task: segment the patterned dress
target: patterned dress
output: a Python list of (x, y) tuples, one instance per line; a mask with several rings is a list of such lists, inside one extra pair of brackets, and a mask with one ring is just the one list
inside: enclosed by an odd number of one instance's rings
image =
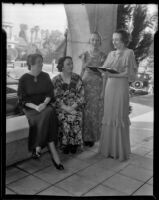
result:
[(83, 125), (83, 138), (86, 143), (86, 141), (93, 142), (98, 141), (100, 137), (101, 127), (102, 118), (103, 112), (103, 103), (100, 97), (101, 92), (102, 88), (102, 77), (100, 73), (101, 72), (95, 72), (88, 68), (89, 67), (101, 67), (103, 64), (106, 58), (106, 56), (103, 52), (99, 52), (96, 56), (93, 56), (87, 51), (81, 55), (82, 59), (84, 62), (85, 70), (82, 79), (84, 84), (86, 105), (84, 110)]
[[(58, 133), (60, 145), (61, 147), (67, 145), (83, 145), (82, 132), (82, 112), (84, 104), (84, 89), (82, 81), (79, 75), (72, 73), (70, 84), (65, 83), (62, 78), (61, 74), (60, 74), (53, 78), (52, 82), (54, 87), (55, 102), (58, 119), (59, 123), (58, 128)], [(75, 102), (78, 105), (76, 109), (76, 114), (71, 114), (61, 109), (61, 104), (63, 103), (68, 106), (72, 106)]]
[(127, 68), (128, 74), (128, 78), (124, 77), (120, 78), (112, 77), (108, 77), (105, 89), (104, 106), (104, 114), (102, 124), (102, 131), (100, 140), (99, 151), (102, 154), (107, 157), (111, 156), (115, 159), (119, 159), (120, 161), (128, 159), (131, 151), (130, 148), (129, 125), (130, 125), (129, 114), (129, 81), (133, 81), (135, 79), (136, 69), (136, 65), (134, 53), (131, 49), (126, 48), (123, 52), (118, 53), (115, 51), (110, 52), (106, 61), (104, 65), (106, 68), (109, 67), (116, 70), (120, 73), (124, 72)]

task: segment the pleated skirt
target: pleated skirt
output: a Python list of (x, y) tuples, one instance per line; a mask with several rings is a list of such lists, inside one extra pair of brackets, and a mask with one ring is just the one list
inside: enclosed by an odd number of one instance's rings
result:
[(104, 113), (102, 123), (102, 128), (100, 141), (99, 146), (99, 153), (100, 153), (106, 157), (112, 157), (115, 159), (119, 159), (120, 161), (127, 160), (129, 157), (131, 151), (130, 146), (130, 142), (129, 129), (130, 125), (129, 114), (129, 94), (128, 79), (126, 78), (108, 78), (105, 90), (104, 105)]

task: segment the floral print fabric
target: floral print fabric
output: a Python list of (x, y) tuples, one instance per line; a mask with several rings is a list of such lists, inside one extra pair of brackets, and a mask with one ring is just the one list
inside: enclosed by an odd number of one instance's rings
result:
[[(79, 75), (72, 73), (71, 81), (70, 84), (65, 83), (62, 78), (60, 74), (53, 78), (52, 83), (53, 81), (55, 100), (55, 102), (57, 113), (59, 124), (58, 132), (60, 145), (81, 145), (83, 144), (82, 135), (82, 111), (84, 104), (84, 89), (82, 81)], [(68, 106), (72, 106), (75, 102), (78, 105), (76, 109), (76, 114), (71, 114), (61, 109), (61, 104), (64, 104), (63, 103)]]
[(85, 71), (82, 78), (84, 84), (86, 105), (84, 110), (83, 127), (83, 135), (84, 141), (89, 141), (94, 142), (99, 140), (101, 131), (101, 125), (103, 113), (103, 102), (100, 98), (102, 87), (102, 77), (100, 73), (101, 72), (95, 72), (88, 68), (89, 67), (97, 67), (97, 68), (102, 66), (106, 58), (106, 56), (103, 52), (99, 52), (97, 55), (93, 56), (87, 51), (81, 57), (83, 56), (84, 63), (85, 67)]

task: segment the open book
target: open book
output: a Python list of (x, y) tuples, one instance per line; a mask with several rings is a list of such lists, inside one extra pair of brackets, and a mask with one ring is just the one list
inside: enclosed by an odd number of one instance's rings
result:
[(98, 71), (103, 70), (105, 73), (107, 71), (114, 74), (120, 73), (115, 70), (110, 68), (97, 67), (99, 68), (93, 67), (87, 67), (90, 69), (94, 71), (95, 72), (100, 72)]

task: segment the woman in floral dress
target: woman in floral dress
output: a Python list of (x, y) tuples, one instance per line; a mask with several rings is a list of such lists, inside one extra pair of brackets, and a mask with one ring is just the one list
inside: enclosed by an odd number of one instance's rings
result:
[(76, 74), (72, 72), (73, 68), (73, 65), (72, 58), (68, 56), (60, 59), (57, 67), (58, 69), (61, 73), (55, 77), (54, 77), (52, 81), (54, 88), (54, 92), (56, 103), (56, 109), (59, 122), (58, 130), (59, 136), (59, 141), (64, 153), (76, 153), (77, 149), (77, 147), (83, 145), (82, 134), (82, 111), (84, 103), (84, 89), (82, 81), (79, 75)]
[(90, 147), (94, 145), (94, 142), (98, 141), (100, 137), (101, 128), (101, 124), (103, 111), (103, 103), (100, 97), (102, 89), (102, 77), (100, 72), (98, 71), (96, 72), (89, 68), (89, 67), (93, 68), (97, 68), (102, 66), (106, 58), (106, 55), (102, 52), (100, 51), (101, 41), (101, 37), (98, 32), (95, 32), (91, 34), (90, 41), (90, 50), (85, 52), (80, 55), (80, 57), (82, 60), (83, 65), (81, 75), (84, 84), (85, 94), (86, 105), (84, 110), (83, 127), (83, 139), (85, 143), (86, 146), (90, 146)]

